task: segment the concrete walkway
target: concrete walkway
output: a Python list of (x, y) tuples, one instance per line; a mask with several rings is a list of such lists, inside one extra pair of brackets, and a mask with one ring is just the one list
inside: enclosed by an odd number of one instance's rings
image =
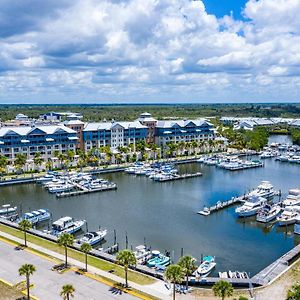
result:
[[(165, 287), (165, 283), (160, 280), (156, 280), (155, 284), (147, 285), (140, 285), (133, 282), (129, 282), (130, 286), (135, 289), (146, 293), (154, 296), (160, 299), (171, 299), (170, 291)], [(35, 244), (28, 242), (29, 247), (38, 251), (46, 254), (59, 260), (64, 261), (65, 257), (61, 254), (55, 252), (44, 248)], [(89, 266), (89, 272), (95, 274), (105, 277), (117, 282), (123, 282), (123, 279), (115, 275), (99, 269), (91, 266)], [(24, 244), (23, 240), (9, 234), (0, 231), (0, 236), (7, 238), (16, 242), (20, 244)], [(85, 264), (72, 258), (68, 258), (68, 262), (73, 265), (81, 269), (85, 268)], [(2, 249), (2, 244), (1, 247)]]

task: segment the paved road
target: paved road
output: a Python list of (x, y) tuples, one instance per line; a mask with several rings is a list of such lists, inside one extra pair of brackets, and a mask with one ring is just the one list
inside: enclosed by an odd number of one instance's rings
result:
[(138, 299), (130, 295), (123, 293), (120, 294), (119, 291), (112, 290), (112, 288), (97, 281), (75, 273), (74, 271), (70, 271), (60, 274), (55, 271), (50, 271), (54, 263), (28, 252), (20, 250), (15, 250), (14, 247), (5, 243), (0, 241), (0, 278), (4, 279), (14, 284), (24, 279), (18, 275), (18, 270), (21, 265), (25, 263), (30, 263), (36, 266), (37, 271), (34, 274), (31, 279), (32, 283), (34, 283), (34, 287), (31, 291), (32, 294), (42, 300), (55, 300), (62, 299), (59, 294), (62, 286), (68, 283), (72, 284), (76, 290), (74, 299), (91, 300), (113, 299), (114, 300), (127, 300)]

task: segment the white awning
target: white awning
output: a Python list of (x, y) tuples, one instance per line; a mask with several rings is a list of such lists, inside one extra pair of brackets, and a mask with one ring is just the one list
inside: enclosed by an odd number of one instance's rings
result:
[(165, 131), (162, 133), (167, 134), (171, 134), (173, 132), (171, 131)]
[(73, 136), (75, 137), (68, 137), (69, 140), (77, 140), (79, 138), (77, 137)]
[(2, 141), (0, 141), (0, 144), (3, 145), (5, 143)]
[(203, 130), (199, 129), (196, 129), (196, 132), (201, 132)]
[(184, 130), (180, 130), (182, 134), (183, 133), (186, 133), (188, 131)]
[(30, 143), (30, 141), (28, 140), (21, 140), (21, 143)]
[(52, 138), (46, 138), (47, 143), (48, 142), (51, 142), (55, 140)]

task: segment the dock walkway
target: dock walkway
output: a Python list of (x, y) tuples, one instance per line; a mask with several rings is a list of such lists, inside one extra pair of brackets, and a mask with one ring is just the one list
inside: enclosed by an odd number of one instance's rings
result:
[(231, 206), (237, 204), (245, 202), (245, 197), (243, 194), (243, 196), (231, 198), (230, 200), (224, 201), (218, 201), (215, 205), (208, 207), (206, 207), (202, 210), (197, 213), (205, 216), (209, 215), (214, 212), (216, 212), (220, 210)]
[(186, 174), (178, 175), (173, 177), (161, 178), (155, 180), (153, 181), (159, 182), (163, 182), (179, 180), (184, 179), (193, 178), (202, 176), (202, 173), (201, 172), (197, 172), (197, 173), (190, 174)]

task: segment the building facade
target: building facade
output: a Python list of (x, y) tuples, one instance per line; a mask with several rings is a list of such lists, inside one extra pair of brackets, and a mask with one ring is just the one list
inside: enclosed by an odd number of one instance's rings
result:
[(155, 135), (155, 143), (159, 146), (163, 146), (169, 143), (188, 142), (195, 141), (197, 142), (211, 140), (215, 138), (215, 132), (212, 124), (204, 120), (180, 120), (172, 121), (174, 120), (169, 121), (157, 121)]
[(135, 145), (137, 142), (146, 140), (148, 132), (148, 128), (137, 121), (132, 122), (112, 122), (90, 123), (87, 124), (83, 131), (83, 136), (85, 152), (95, 148), (99, 148), (103, 146), (109, 146), (113, 149), (116, 149), (121, 146), (127, 146), (131, 144)]
[(4, 127), (0, 129), (0, 154), (7, 157), (10, 162), (14, 161), (17, 154), (25, 154), (28, 159), (33, 159), (36, 153), (40, 153), (44, 160), (47, 160), (55, 156), (55, 152), (65, 153), (69, 150), (75, 151), (78, 137), (76, 131), (62, 125), (51, 125), (49, 126), (43, 126), (31, 127), (27, 126), (19, 127)]
[(152, 117), (151, 114), (146, 112), (146, 113), (141, 114), (137, 121), (138, 121), (143, 125), (147, 126), (148, 130), (147, 138), (146, 139), (147, 143), (155, 143), (155, 132), (156, 128), (157, 120)]

